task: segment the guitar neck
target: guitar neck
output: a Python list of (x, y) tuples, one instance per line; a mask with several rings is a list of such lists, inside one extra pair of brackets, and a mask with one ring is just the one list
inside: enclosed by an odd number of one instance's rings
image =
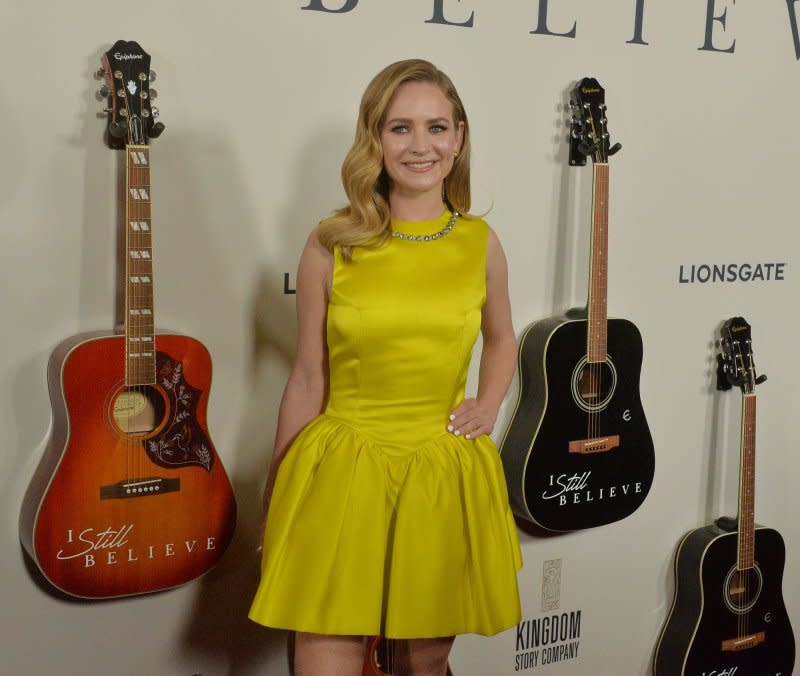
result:
[(742, 570), (752, 568), (754, 564), (754, 500), (755, 478), (755, 445), (756, 423), (756, 396), (751, 393), (743, 394), (742, 410), (741, 450), (738, 525), (738, 548), (737, 569)]
[(128, 144), (126, 148), (126, 283), (125, 306), (126, 366), (126, 385), (131, 386), (155, 383), (155, 365), (152, 244), (150, 179), (150, 159), (148, 146)]
[(587, 351), (588, 363), (605, 363), (607, 352), (607, 303), (608, 233), (608, 201), (609, 173), (608, 164), (604, 162), (596, 162), (593, 166), (592, 228), (591, 245), (591, 257), (589, 277)]

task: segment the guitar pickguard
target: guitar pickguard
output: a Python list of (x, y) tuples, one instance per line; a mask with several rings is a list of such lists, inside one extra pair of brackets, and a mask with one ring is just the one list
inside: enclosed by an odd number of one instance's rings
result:
[(214, 461), (214, 456), (210, 449), (210, 442), (198, 424), (195, 414), (200, 391), (191, 386), (186, 380), (182, 362), (172, 358), (162, 352), (157, 352), (157, 384), (162, 388), (169, 400), (169, 417), (162, 430), (153, 437), (142, 441), (147, 454), (154, 463), (164, 467), (174, 467), (190, 465), (200, 465), (210, 472)]

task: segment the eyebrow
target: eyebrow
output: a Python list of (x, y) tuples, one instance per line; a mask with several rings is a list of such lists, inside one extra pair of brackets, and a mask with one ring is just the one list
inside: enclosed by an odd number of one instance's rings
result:
[[(383, 123), (386, 125), (400, 123), (410, 123), (414, 121), (410, 118), (393, 118)], [(428, 124), (445, 122), (446, 123), (451, 123), (450, 119), (446, 117), (437, 117), (426, 120)]]

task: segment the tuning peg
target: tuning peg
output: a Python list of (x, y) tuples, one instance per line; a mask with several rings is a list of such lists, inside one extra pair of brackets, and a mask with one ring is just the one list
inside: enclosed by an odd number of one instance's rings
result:
[(608, 155), (610, 156), (615, 154), (622, 148), (622, 144), (620, 143), (615, 143), (608, 151)]
[(761, 384), (767, 380), (767, 376), (763, 374), (762, 374), (755, 379), (755, 384)]
[(105, 69), (101, 66), (99, 69), (95, 71), (93, 75), (94, 75), (95, 79), (104, 79), (105, 75)]
[(716, 389), (720, 391), (726, 391), (731, 389), (731, 385), (728, 379), (727, 374), (728, 371), (727, 364), (724, 360), (722, 354), (717, 354), (716, 386)]
[(150, 82), (154, 82), (157, 78), (157, 75), (155, 71), (154, 70), (150, 70), (149, 73), (149, 80)]
[(126, 135), (128, 128), (128, 123), (126, 119), (122, 119), (118, 121), (111, 122), (108, 127), (110, 135), (115, 138), (120, 138)]
[(152, 138), (156, 138), (161, 135), (165, 128), (165, 125), (161, 122), (155, 122), (152, 127), (150, 131), (150, 135)]
[(150, 99), (154, 99), (157, 98), (158, 94), (157, 90), (152, 88), (150, 88), (149, 91), (149, 95)]
[(106, 98), (110, 95), (110, 91), (109, 87), (105, 84), (103, 84), (99, 89), (97, 92), (97, 96), (101, 99)]

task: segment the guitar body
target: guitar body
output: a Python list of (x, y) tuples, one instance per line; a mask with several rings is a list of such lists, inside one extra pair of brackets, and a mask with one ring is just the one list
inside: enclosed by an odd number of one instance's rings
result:
[(125, 335), (87, 334), (65, 340), (51, 355), (48, 376), (53, 412), (53, 428), (48, 448), (27, 492), (21, 516), (21, 537), (24, 547), (50, 583), (70, 596), (96, 599), (140, 594), (176, 587), (205, 573), (222, 556), (234, 532), (236, 509), (231, 485), (207, 432), (206, 413), (211, 377), (211, 359), (205, 347), (194, 339), (178, 335), (155, 334), (156, 384), (125, 388)]
[[(737, 532), (725, 532), (714, 524), (688, 532), (680, 543), (675, 558), (675, 597), (672, 609), (659, 639), (654, 658), (654, 676), (701, 676), (705, 674), (727, 674), (738, 676), (790, 676), (795, 662), (795, 641), (782, 596), (782, 580), (785, 558), (784, 542), (779, 533), (773, 529), (756, 527), (754, 557), (756, 568), (748, 588), (747, 606), (753, 605), (745, 612), (733, 612), (726, 601), (729, 574), (737, 562)], [(757, 635), (763, 631), (763, 640), (750, 647), (723, 650), (723, 642), (743, 636)]]
[[(557, 317), (533, 323), (521, 338), (518, 363), (520, 393), (516, 409), (501, 445), (501, 456), (505, 469), (511, 506), (517, 516), (549, 531), (566, 531), (603, 525), (627, 517), (642, 504), (651, 487), (655, 462), (653, 443), (640, 399), (639, 381), (642, 359), (642, 341), (638, 329), (626, 319), (607, 320), (607, 361), (597, 365), (597, 380), (588, 389), (582, 374), (586, 369), (587, 319)], [(613, 438), (607, 450), (594, 450), (593, 444), (585, 444), (583, 452), (570, 451), (570, 441)]]

